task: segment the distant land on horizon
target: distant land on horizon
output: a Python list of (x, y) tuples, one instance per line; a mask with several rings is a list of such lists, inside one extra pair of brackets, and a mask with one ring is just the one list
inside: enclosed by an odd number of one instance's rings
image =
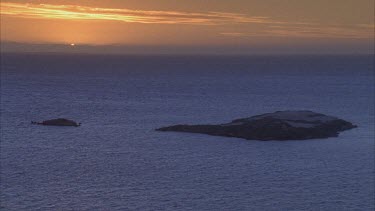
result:
[(297, 55), (295, 54), (318, 55), (370, 55), (375, 53), (375, 45), (367, 42), (360, 45), (344, 45), (342, 46), (328, 45), (324, 48), (321, 46), (314, 48), (310, 47), (298, 46), (294, 48), (289, 46), (283, 46), (268, 48), (253, 46), (255, 47), (233, 46), (184, 46), (142, 45), (124, 45), (120, 44), (106, 45), (76, 44), (46, 43), (32, 43), (10, 42), (0, 42), (1, 53), (63, 53), (94, 54), (110, 54), (119, 55), (123, 54), (127, 55), (131, 54), (142, 55), (195, 55), (272, 55)]

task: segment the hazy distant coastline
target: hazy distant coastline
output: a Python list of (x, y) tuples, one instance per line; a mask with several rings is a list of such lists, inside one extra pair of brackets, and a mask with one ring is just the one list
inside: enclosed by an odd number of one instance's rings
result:
[(248, 47), (244, 46), (190, 46), (173, 46), (137, 45), (119, 45), (115, 44), (111, 45), (98, 45), (76, 44), (73, 47), (70, 42), (65, 44), (53, 43), (31, 43), (11, 42), (1, 41), (1, 53), (56, 53), (79, 54), (99, 54), (122, 55), (120, 54), (131, 55), (299, 55), (303, 54), (310, 55), (359, 55), (374, 54), (374, 44), (367, 42), (352, 44), (348, 43), (341, 45), (328, 45), (324, 47), (304, 46), (298, 46), (294, 47), (286, 46), (274, 46), (271, 48), (266, 48), (262, 46), (257, 47), (257, 46)]

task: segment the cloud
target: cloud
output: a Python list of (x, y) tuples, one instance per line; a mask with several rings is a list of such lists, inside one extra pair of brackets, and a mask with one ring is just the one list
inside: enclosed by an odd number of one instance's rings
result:
[[(353, 38), (351, 39), (373, 38), (374, 34), (374, 24), (331, 25), (309, 22), (289, 22), (276, 20), (270, 17), (249, 16), (245, 14), (222, 12), (193, 12), (171, 11), (136, 10), (120, 8), (103, 8), (75, 5), (30, 4), (28, 3), (13, 3), (1, 2), (1, 15), (9, 16), (19, 18), (55, 19), (72, 20), (93, 20), (116, 21), (131, 23), (154, 24), (183, 24), (213, 26), (241, 24), (246, 26), (240, 28), (244, 31), (226, 32), (219, 33), (223, 36), (241, 38), (241, 37), (260, 36), (287, 37), (324, 38)], [(260, 24), (264, 26), (260, 29), (249, 31), (249, 24)]]
[(223, 32), (219, 34), (221, 34), (221, 35), (233, 37), (241, 37), (248, 36), (250, 35), (246, 33), (234, 32)]
[(330, 26), (322, 26), (315, 24), (300, 25), (296, 26), (290, 25), (269, 25), (264, 29), (254, 32), (224, 32), (219, 34), (230, 37), (252, 37), (257, 36), (280, 37), (288, 37), (311, 38), (334, 38), (357, 39), (372, 39), (374, 36), (374, 25), (366, 24), (359, 24), (347, 26), (334, 25)]
[(242, 14), (235, 13), (213, 12), (191, 12), (169, 11), (136, 10), (125, 9), (103, 8), (73, 5), (62, 5), (40, 4), (12, 3), (1, 3), (1, 14), (21, 18), (61, 19), (72, 20), (105, 20), (120, 21), (132, 23), (157, 24), (187, 24), (210, 25), (218, 25), (232, 23), (263, 23), (278, 22), (269, 19), (268, 17), (253, 17)]

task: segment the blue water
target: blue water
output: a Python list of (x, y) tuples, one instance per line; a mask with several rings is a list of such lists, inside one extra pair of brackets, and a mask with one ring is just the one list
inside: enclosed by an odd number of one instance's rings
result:
[[(247, 57), (193, 56), (125, 56), (21, 54), (2, 54), (1, 61), (1, 210), (195, 210), (341, 210), (374, 210), (374, 172), (374, 61), (372, 56), (253, 56)], [(338, 138), (298, 141), (274, 141), (264, 142), (196, 134), (155, 132), (154, 128), (181, 123), (222, 123), (235, 119), (273, 111), (306, 109), (339, 117), (357, 124), (358, 128), (341, 133)], [(30, 121), (39, 121), (58, 117), (70, 118), (83, 123), (80, 128), (31, 126)]]

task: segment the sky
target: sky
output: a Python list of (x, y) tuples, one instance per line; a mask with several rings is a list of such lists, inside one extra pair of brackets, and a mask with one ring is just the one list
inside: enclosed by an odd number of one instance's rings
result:
[(230, 54), (305, 53), (374, 53), (374, 0), (229, 0), (104, 0), (1, 0), (1, 51), (18, 51), (110, 53), (207, 53)]

